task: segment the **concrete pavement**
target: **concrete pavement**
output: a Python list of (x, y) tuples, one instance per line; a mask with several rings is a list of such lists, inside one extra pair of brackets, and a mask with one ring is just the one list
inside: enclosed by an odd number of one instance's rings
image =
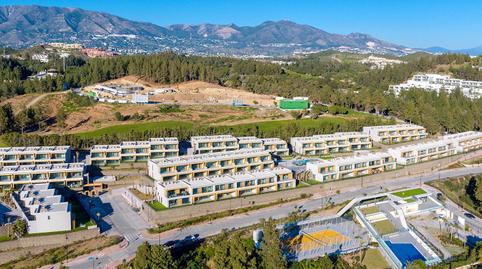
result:
[[(152, 244), (163, 243), (175, 240), (183, 240), (191, 236), (196, 235), (200, 238), (208, 237), (219, 233), (224, 229), (231, 230), (246, 227), (258, 223), (261, 218), (273, 218), (277, 219), (287, 217), (292, 210), (296, 207), (300, 207), (307, 211), (313, 211), (319, 209), (322, 205), (330, 200), (336, 204), (361, 196), (368, 195), (372, 195), (384, 191), (385, 189), (392, 190), (409, 187), (414, 187), (432, 180), (482, 173), (482, 167), (472, 167), (446, 170), (409, 177), (399, 178), (397, 180), (391, 179), (366, 185), (362, 188), (356, 186), (340, 189), (338, 195), (335, 189), (331, 190), (320, 190), (320, 193), (311, 199), (284, 204), (276, 206), (216, 220), (208, 223), (204, 223), (151, 236), (142, 236), (141, 229), (148, 226), (146, 223), (137, 223), (137, 219), (142, 219), (124, 202), (116, 198), (116, 193), (108, 194), (107, 197), (101, 197), (102, 201), (111, 203), (114, 211), (110, 217), (114, 228), (120, 233), (135, 234), (139, 237), (128, 238), (129, 244), (127, 247), (113, 253), (106, 253), (100, 252), (101, 256), (94, 260), (96, 264), (96, 268), (109, 268), (109, 266), (134, 256), (138, 246), (143, 242), (147, 241)], [(89, 260), (85, 258), (81, 258), (73, 261), (66, 265), (73, 268), (86, 268), (92, 266), (93, 260)], [(130, 211), (132, 212), (115, 213), (118, 211)]]

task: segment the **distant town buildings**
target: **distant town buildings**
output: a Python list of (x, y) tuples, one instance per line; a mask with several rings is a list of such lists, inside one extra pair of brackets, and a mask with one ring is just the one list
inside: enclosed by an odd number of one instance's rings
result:
[(348, 152), (356, 150), (368, 150), (373, 146), (369, 135), (362, 132), (338, 132), (333, 134), (316, 135), (308, 137), (292, 137), (290, 143), (294, 152), (300, 155), (325, 155), (333, 153)]
[(111, 57), (115, 55), (115, 53), (104, 49), (98, 48), (83, 48), (82, 47), (81, 52), (87, 55), (88, 57), (93, 58), (100, 58)]
[(397, 64), (403, 64), (407, 62), (399, 60), (394, 59), (390, 59), (371, 55), (370, 56), (366, 58), (359, 61), (360, 63), (364, 64), (369, 65), (371, 69), (383, 69), (387, 66), (391, 66)]
[(277, 191), (296, 187), (296, 180), (293, 178), (292, 171), (286, 168), (275, 168), (271, 169), (247, 172), (242, 172), (226, 175), (220, 175), (204, 177), (196, 179), (165, 182), (156, 182), (157, 199), (165, 206), (169, 208), (172, 207), (203, 202), (219, 200)]
[(31, 59), (37, 61), (39, 61), (43, 63), (48, 63), (49, 61), (49, 55), (45, 53), (38, 53), (40, 54), (35, 54), (31, 55)]
[(399, 124), (395, 125), (369, 126), (363, 127), (363, 132), (369, 135), (373, 141), (385, 144), (391, 144), (410, 141), (423, 139), (427, 137), (426, 129), (421, 126), (413, 124)]
[(78, 43), (69, 43), (51, 42), (53, 43), (48, 43), (49, 46), (54, 48), (61, 49), (71, 50), (74, 49), (83, 49), (83, 45)]
[(55, 192), (57, 191), (47, 183), (41, 184), (33, 184), (25, 185), (17, 192), (12, 195), (14, 199), (13, 200), (19, 210), (20, 213), (27, 223), (28, 233), (32, 234), (37, 233), (44, 233), (51, 232), (68, 231), (72, 229), (71, 214), (71, 207), (69, 203), (63, 201), (63, 197)]
[(447, 75), (433, 74), (418, 74), (415, 75), (405, 83), (400, 84), (396, 85), (390, 85), (388, 89), (394, 91), (397, 95), (403, 90), (407, 90), (413, 88), (418, 88), (430, 91), (436, 91), (438, 94), (443, 88), (449, 93), (456, 89), (460, 89), (464, 95), (470, 98), (474, 99), (478, 98), (482, 96), (482, 81), (474, 81), (451, 78), (451, 77)]

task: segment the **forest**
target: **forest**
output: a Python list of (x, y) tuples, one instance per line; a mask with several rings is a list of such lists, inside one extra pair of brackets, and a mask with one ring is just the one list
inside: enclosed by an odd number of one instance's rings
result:
[[(221, 85), (239, 88), (258, 93), (276, 94), (284, 97), (301, 96), (309, 96), (312, 102), (340, 106), (361, 111), (397, 117), (405, 121), (423, 125), (432, 133), (449, 132), (458, 132), (468, 130), (480, 130), (482, 121), (482, 99), (472, 100), (466, 97), (459, 91), (437, 93), (414, 89), (402, 92), (399, 97), (388, 91), (389, 84), (401, 83), (417, 72), (450, 72), (456, 77), (467, 79), (481, 79), (482, 71), (472, 66), (480, 65), (481, 57), (473, 59), (466, 55), (455, 54), (433, 55), (424, 54), (407, 56), (407, 64), (396, 65), (380, 70), (374, 70), (356, 61), (339, 61), (325, 60), (334, 52), (327, 52), (302, 58), (291, 59), (291, 64), (280, 65), (256, 60), (247, 60), (219, 57), (205, 57), (180, 55), (170, 52), (151, 55), (120, 56), (106, 59), (81, 59), (70, 56), (66, 61), (67, 68), (63, 74), (53, 79), (37, 80), (26, 80), (27, 76), (43, 69), (54, 68), (61, 70), (62, 65), (59, 59), (55, 59), (46, 65), (28, 60), (0, 59), (0, 98), (4, 99), (17, 95), (34, 92), (48, 92), (80, 87), (129, 75), (136, 75), (148, 81), (165, 84), (196, 80), (200, 80)], [(5, 133), (14, 129), (0, 127), (0, 132)]]

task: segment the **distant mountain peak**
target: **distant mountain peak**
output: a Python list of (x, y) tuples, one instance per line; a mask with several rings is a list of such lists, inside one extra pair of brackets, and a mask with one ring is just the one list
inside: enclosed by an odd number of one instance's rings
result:
[(98, 47), (107, 47), (121, 52), (138, 51), (154, 51), (171, 50), (182, 52), (198, 54), (245, 55), (290, 55), (294, 53), (314, 52), (341, 47), (355, 52), (405, 54), (406, 47), (382, 41), (363, 33), (352, 33), (347, 35), (333, 34), (309, 25), (299, 24), (288, 20), (266, 21), (256, 26), (239, 26), (232, 23), (222, 25), (207, 23), (197, 25), (177, 24), (163, 27), (149, 23), (131, 21), (123, 18), (105, 13), (89, 11), (83, 9), (35, 6), (2, 6), (0, 10), (0, 32), (3, 36), (0, 40), (0, 45), (16, 47), (22, 47), (52, 42), (63, 42), (70, 43), (74, 40), (87, 46)]

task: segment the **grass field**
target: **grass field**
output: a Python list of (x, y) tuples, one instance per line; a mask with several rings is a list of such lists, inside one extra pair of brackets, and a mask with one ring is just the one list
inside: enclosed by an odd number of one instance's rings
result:
[(148, 202), (148, 204), (150, 207), (156, 211), (158, 211), (167, 210), (168, 208), (166, 207), (158, 201), (156, 200)]
[(145, 122), (133, 124), (125, 124), (102, 128), (92, 131), (75, 134), (81, 138), (97, 138), (106, 135), (123, 134), (128, 133), (133, 131), (140, 132), (153, 130), (166, 129), (188, 128), (192, 128), (193, 123), (181, 121), (164, 121), (160, 122)]
[(413, 189), (396, 192), (392, 193), (392, 194), (401, 198), (406, 198), (411, 197), (417, 195), (425, 194), (426, 193), (423, 189), (417, 188), (415, 189)]
[(373, 206), (369, 206), (371, 207), (360, 208), (360, 210), (363, 214), (367, 215), (377, 213), (381, 211), (377, 208), (379, 207)]
[(381, 220), (383, 221), (379, 221), (371, 223), (371, 224), (380, 235), (384, 235), (389, 234), (396, 232), (396, 229), (394, 225), (388, 220)]
[(378, 249), (372, 249), (368, 248), (366, 252), (365, 256), (361, 264), (366, 266), (366, 268), (373, 269), (383, 269), (390, 268), (390, 267)]

